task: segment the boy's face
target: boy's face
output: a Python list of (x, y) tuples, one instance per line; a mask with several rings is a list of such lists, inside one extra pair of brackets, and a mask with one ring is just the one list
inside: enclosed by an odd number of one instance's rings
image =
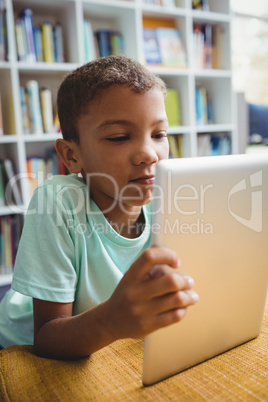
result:
[(168, 122), (165, 109), (164, 96), (158, 88), (154, 88), (143, 94), (135, 94), (125, 87), (115, 86), (105, 90), (91, 103), (88, 113), (79, 119), (78, 124), (80, 143), (77, 147), (77, 152), (82, 169), (83, 177), (90, 187), (91, 197), (102, 210), (117, 205), (126, 210), (134, 206), (140, 206), (149, 202), (152, 198), (152, 193), (156, 164), (159, 160), (168, 158), (169, 150), (167, 136)]

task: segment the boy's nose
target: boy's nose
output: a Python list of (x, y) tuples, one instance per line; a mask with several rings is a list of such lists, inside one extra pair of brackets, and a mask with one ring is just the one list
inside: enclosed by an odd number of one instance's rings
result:
[(137, 149), (135, 151), (133, 154), (133, 161), (134, 165), (139, 165), (143, 163), (145, 164), (149, 164), (156, 163), (158, 160), (158, 156), (154, 148), (150, 144), (146, 143)]

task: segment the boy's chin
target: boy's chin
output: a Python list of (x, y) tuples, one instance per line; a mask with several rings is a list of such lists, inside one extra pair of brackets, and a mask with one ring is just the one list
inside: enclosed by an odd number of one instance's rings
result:
[(150, 196), (142, 198), (143, 199), (135, 200), (131, 200), (127, 203), (130, 205), (133, 206), (142, 206), (147, 204), (151, 202), (153, 198), (153, 197), (151, 194)]

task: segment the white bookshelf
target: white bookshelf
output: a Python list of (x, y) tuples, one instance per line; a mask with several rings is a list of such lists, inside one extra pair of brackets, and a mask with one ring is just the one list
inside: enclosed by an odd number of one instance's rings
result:
[[(83, 18), (91, 19), (93, 29), (104, 28), (118, 29), (123, 34), (125, 45), (125, 54), (142, 62), (144, 58), (143, 49), (142, 17), (163, 18), (173, 20), (181, 32), (187, 55), (187, 68), (181, 69), (175, 68), (147, 66), (151, 71), (163, 78), (169, 87), (176, 89), (180, 92), (182, 120), (182, 126), (169, 128), (169, 134), (181, 134), (183, 138), (183, 148), (184, 156), (197, 156), (197, 135), (203, 133), (227, 133), (231, 139), (231, 153), (237, 153), (238, 145), (233, 104), (231, 64), (230, 31), (231, 18), (229, 0), (209, 0), (210, 12), (191, 9), (191, 0), (176, 0), (176, 7), (165, 7), (145, 4), (140, 0), (6, 0), (9, 56), (8, 61), (0, 62), (0, 90), (2, 98), (4, 136), (0, 137), (0, 158), (10, 158), (13, 162), (16, 172), (26, 174), (26, 158), (37, 153), (42, 155), (47, 148), (53, 147), (55, 140), (60, 135), (53, 133), (40, 135), (28, 134), (23, 134), (20, 104), (19, 88), (29, 79), (36, 79), (40, 85), (49, 85), (52, 90), (53, 103), (55, 104), (58, 86), (65, 74), (84, 63), (83, 32)], [(33, 12), (33, 20), (35, 24), (47, 19), (53, 22), (60, 21), (63, 27), (66, 63), (29, 63), (17, 61), (14, 21), (19, 12), (26, 7), (30, 7)], [(194, 23), (209, 23), (213, 25), (220, 25), (224, 31), (220, 52), (221, 65), (219, 69), (196, 69), (194, 64), (192, 36)], [(195, 111), (195, 88), (196, 84), (203, 84), (207, 87), (212, 99), (214, 120), (212, 125), (196, 126)], [(27, 189), (22, 180), (21, 184), (24, 206), (16, 208), (2, 207), (0, 211), (0, 215), (5, 215), (9, 213), (22, 213), (26, 210), (27, 202)], [(0, 284), (10, 280), (9, 276), (0, 279)]]

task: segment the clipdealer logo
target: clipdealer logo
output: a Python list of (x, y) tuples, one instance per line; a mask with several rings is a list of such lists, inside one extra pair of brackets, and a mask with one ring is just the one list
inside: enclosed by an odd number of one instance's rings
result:
[(262, 186), (262, 170), (250, 175), (250, 186), (252, 190), (251, 193), (251, 209), (250, 218), (248, 219), (245, 218), (232, 211), (230, 204), (231, 198), (236, 194), (247, 189), (246, 179), (243, 179), (234, 185), (229, 192), (228, 197), (228, 208), (229, 212), (233, 218), (244, 226), (256, 232), (262, 232), (262, 190), (260, 189), (255, 190), (256, 187)]

